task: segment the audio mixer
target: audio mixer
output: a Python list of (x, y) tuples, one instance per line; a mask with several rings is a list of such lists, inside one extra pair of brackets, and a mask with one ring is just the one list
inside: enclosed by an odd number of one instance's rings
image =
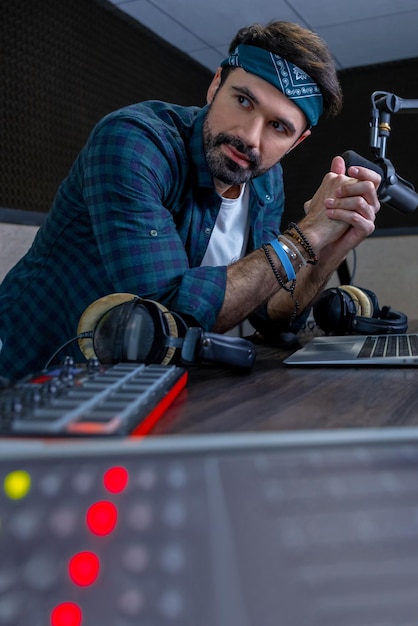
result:
[(416, 626), (418, 609), (418, 429), (398, 429), (398, 439), (391, 440), (386, 428), (373, 441), (365, 430), (346, 433), (251, 434), (67, 440), (63, 442), (14, 439), (0, 442), (0, 626), (376, 626)]
[(97, 360), (92, 360), (84, 365), (76, 365), (68, 356), (61, 366), (49, 369), (0, 392), (0, 435), (27, 436), (37, 435), (48, 436), (89, 436), (141, 434), (147, 434), (187, 383), (187, 370), (173, 365), (124, 363), (108, 366), (101, 365)]

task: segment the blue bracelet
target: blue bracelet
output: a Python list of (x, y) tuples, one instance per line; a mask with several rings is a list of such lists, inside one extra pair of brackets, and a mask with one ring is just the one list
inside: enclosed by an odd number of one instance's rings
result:
[(288, 282), (296, 278), (296, 274), (292, 265), (285, 251), (278, 240), (275, 239), (268, 243), (270, 244), (275, 251), (282, 265), (286, 272)]

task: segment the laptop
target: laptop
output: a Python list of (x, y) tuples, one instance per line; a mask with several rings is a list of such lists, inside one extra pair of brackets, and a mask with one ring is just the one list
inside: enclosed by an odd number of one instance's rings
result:
[(418, 334), (409, 333), (401, 334), (377, 335), (362, 335), (326, 336), (316, 337), (283, 361), (285, 365), (294, 366), (337, 366), (414, 366), (418, 365)]

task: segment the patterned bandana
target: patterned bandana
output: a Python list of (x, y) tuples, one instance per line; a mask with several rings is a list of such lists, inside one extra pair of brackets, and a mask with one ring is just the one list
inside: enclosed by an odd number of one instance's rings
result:
[(231, 55), (221, 63), (222, 67), (228, 66), (239, 67), (264, 79), (280, 90), (286, 96), (293, 101), (303, 111), (311, 127), (316, 125), (323, 110), (323, 98), (319, 87), (312, 78), (297, 66), (281, 57), (262, 48), (250, 45), (240, 44)]

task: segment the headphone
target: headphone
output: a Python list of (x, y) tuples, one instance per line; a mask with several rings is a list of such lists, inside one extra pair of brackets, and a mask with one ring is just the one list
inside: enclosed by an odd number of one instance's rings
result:
[(77, 333), (79, 347), (86, 359), (97, 359), (104, 364), (112, 364), (126, 362), (193, 365), (205, 361), (225, 364), (244, 369), (251, 369), (256, 356), (254, 344), (242, 338), (204, 332), (200, 327), (189, 327), (179, 314), (168, 310), (163, 304), (127, 293), (113, 293), (94, 301), (84, 312), (79, 321)]
[(316, 324), (327, 333), (339, 335), (346, 334), (360, 334), (369, 335), (406, 333), (408, 325), (408, 319), (406, 315), (400, 312), (392, 310), (389, 306), (384, 306), (380, 309), (376, 295), (372, 291), (350, 285), (342, 285), (342, 286), (325, 290), (313, 306), (313, 314)]

